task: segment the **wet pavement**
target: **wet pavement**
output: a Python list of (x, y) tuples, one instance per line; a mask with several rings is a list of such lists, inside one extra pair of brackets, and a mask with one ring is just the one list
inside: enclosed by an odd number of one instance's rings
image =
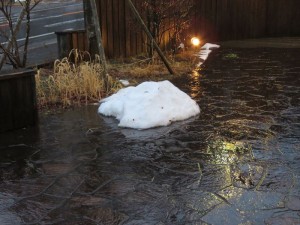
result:
[(200, 116), (186, 121), (175, 123), (170, 126), (142, 131), (118, 128), (116, 120), (97, 115), (97, 106), (90, 106), (54, 114), (41, 114), (39, 127), (4, 134), (0, 134), (0, 224), (105, 224), (148, 225), (245, 224), (268, 224), (272, 225), (287, 224), (300, 224), (300, 53), (300, 49), (281, 49), (263, 48), (243, 49), (226, 47), (212, 53), (203, 68), (185, 77), (173, 79), (173, 83), (197, 100), (201, 108)]

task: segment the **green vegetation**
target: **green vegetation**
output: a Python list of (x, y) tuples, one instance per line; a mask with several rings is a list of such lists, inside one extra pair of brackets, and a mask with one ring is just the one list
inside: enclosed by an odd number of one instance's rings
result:
[(237, 54), (233, 53), (229, 53), (227, 54), (222, 58), (225, 59), (238, 59), (239, 57)]

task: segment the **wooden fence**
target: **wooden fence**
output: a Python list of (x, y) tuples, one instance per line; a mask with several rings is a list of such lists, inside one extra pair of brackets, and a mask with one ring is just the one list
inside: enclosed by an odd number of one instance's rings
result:
[[(101, 29), (102, 37), (102, 41), (105, 51), (106, 56), (109, 58), (124, 58), (137, 55), (143, 52), (145, 52), (147, 47), (146, 44), (147, 39), (145, 34), (142, 31), (140, 27), (133, 23), (131, 13), (127, 5), (125, 0), (96, 0), (97, 5), (97, 9), (99, 17)], [(86, 21), (88, 21), (87, 17), (91, 17), (88, 14), (87, 10), (85, 10)], [(84, 1), (86, 9), (88, 8), (88, 1)], [(140, 0), (133, 0), (133, 1), (137, 7), (140, 5), (135, 3)], [(97, 48), (94, 45), (91, 49), (92, 50)]]
[[(300, 0), (194, 0), (194, 11), (192, 17), (192, 22), (189, 30), (186, 31), (186, 36), (197, 35), (206, 41), (216, 41), (266, 37), (291, 36), (300, 35), (300, 13), (298, 12), (300, 8)], [(97, 6), (101, 28), (103, 44), (107, 58), (125, 58), (146, 52), (149, 44), (146, 36), (139, 25), (135, 22), (127, 5), (125, 0), (97, 0)], [(161, 48), (167, 48), (171, 46), (172, 31), (166, 32), (162, 39)], [(140, 14), (145, 18), (145, 13), (141, 6), (142, 0), (132, 0)], [(97, 48), (91, 45), (91, 43), (86, 43), (83, 50), (87, 50), (92, 53)], [(67, 42), (72, 44), (74, 41), (71, 39)], [(176, 21), (169, 21), (171, 26)], [(76, 46), (69, 46), (69, 50)], [(83, 35), (79, 38), (88, 38)], [(85, 5), (89, 1), (83, 1)], [(74, 37), (70, 33), (69, 37)], [(168, 1), (176, 1), (174, 0), (165, 0)]]
[(192, 30), (205, 38), (209, 40), (228, 40), (265, 37), (290, 36), (300, 35), (300, 15), (299, 11), (300, 7), (300, 0), (195, 0), (195, 16), (193, 20)]
[[(138, 22), (133, 18), (132, 13), (125, 0), (96, 0), (99, 17), (101, 29), (102, 36), (102, 40), (106, 55), (109, 58), (126, 58), (131, 56), (135, 56), (142, 53), (146, 52), (149, 46), (149, 42), (147, 36), (142, 29)], [(161, 42), (160, 44), (162, 48), (167, 48), (171, 35), (172, 29), (164, 33), (164, 34), (161, 38)], [(133, 3), (146, 23), (145, 18), (146, 18), (145, 9), (143, 9), (141, 0), (132, 0)], [(89, 17), (86, 9), (85, 11), (86, 21), (88, 21), (87, 17)], [(88, 1), (84, 1), (85, 7), (87, 7)], [(171, 2), (176, 0), (167, 0)], [(169, 21), (171, 25), (172, 21)], [(93, 46), (91, 49), (95, 49)]]

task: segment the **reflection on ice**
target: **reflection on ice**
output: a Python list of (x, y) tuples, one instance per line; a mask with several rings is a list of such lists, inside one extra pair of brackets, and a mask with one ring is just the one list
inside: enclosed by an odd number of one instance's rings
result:
[[(101, 116), (102, 119), (105, 125), (109, 127), (113, 130), (117, 130), (119, 132), (127, 138), (135, 140), (148, 140), (162, 138), (174, 131), (179, 130), (184, 130), (184, 127), (196, 121), (199, 116), (195, 116), (186, 120), (180, 121), (175, 122), (168, 126), (152, 128), (151, 129), (139, 130), (128, 128), (122, 128), (118, 127), (116, 119), (111, 117), (107, 117)], [(103, 129), (99, 127), (98, 129), (99, 129)], [(97, 129), (94, 129), (94, 131), (97, 130)]]

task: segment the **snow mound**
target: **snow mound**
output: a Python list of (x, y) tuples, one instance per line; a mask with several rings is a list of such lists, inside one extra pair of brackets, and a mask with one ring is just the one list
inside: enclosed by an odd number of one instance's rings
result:
[(99, 113), (106, 116), (113, 116), (120, 121), (119, 126), (138, 129), (146, 129), (161, 126), (166, 126), (175, 121), (184, 120), (197, 115), (200, 113), (200, 108), (197, 103), (193, 100), (185, 93), (180, 90), (168, 81), (155, 82), (149, 81), (150, 82), (145, 82), (135, 87), (129, 87), (122, 89), (115, 94), (102, 100), (98, 112)]
[(204, 49), (200, 51), (199, 54), (199, 58), (203, 60), (203, 61), (207, 60), (207, 59), (209, 55), (209, 54), (213, 51), (208, 49)]

